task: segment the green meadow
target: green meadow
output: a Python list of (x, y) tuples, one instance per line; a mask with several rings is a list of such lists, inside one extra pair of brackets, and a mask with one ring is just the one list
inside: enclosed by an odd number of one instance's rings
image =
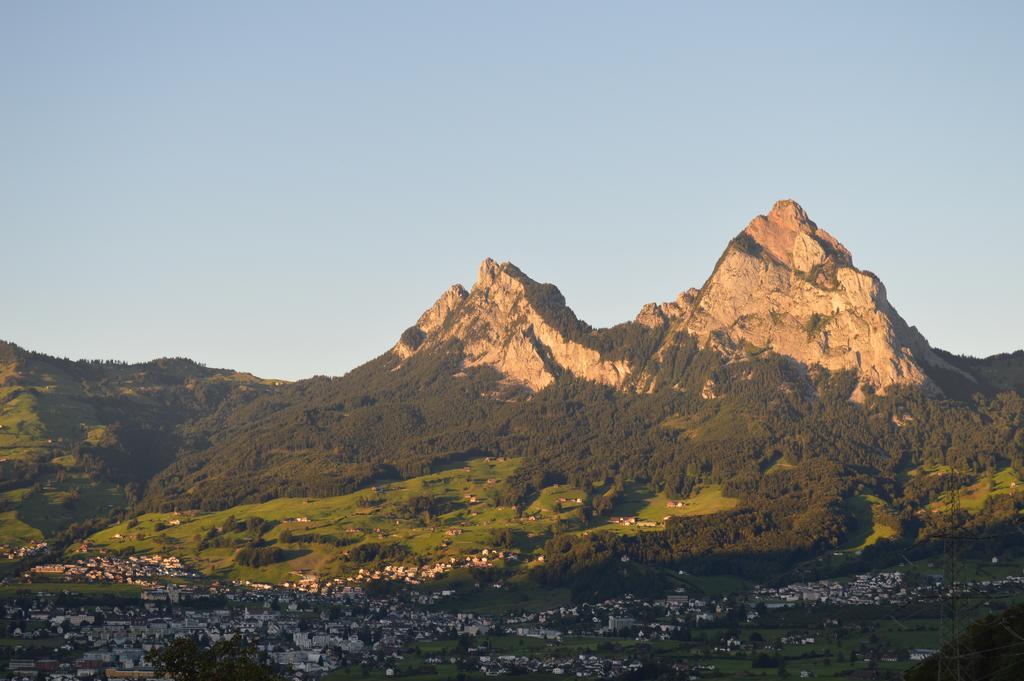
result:
[(889, 539), (897, 536), (899, 530), (879, 520), (879, 513), (887, 508), (887, 504), (879, 497), (869, 494), (862, 494), (848, 498), (845, 503), (853, 521), (854, 530), (842, 548), (847, 550), (856, 552), (874, 544), (881, 539)]
[[(361, 566), (346, 557), (360, 545), (404, 546), (404, 559), (395, 563), (428, 563), (478, 553), (485, 549), (515, 549), (525, 561), (541, 554), (544, 543), (556, 531), (577, 532), (587, 530), (645, 531), (663, 527), (665, 516), (693, 516), (719, 512), (736, 506), (736, 500), (725, 497), (717, 486), (704, 487), (677, 507), (667, 508), (669, 498), (639, 485), (629, 485), (608, 515), (586, 522), (579, 509), (591, 501), (582, 491), (562, 484), (544, 488), (532, 504), (520, 512), (497, 501), (500, 484), (520, 466), (519, 459), (476, 458), (430, 474), (403, 481), (385, 483), (345, 495), (326, 498), (280, 498), (264, 503), (242, 505), (214, 513), (150, 513), (108, 528), (91, 536), (92, 548), (175, 555), (199, 567), (205, 573), (216, 577), (281, 582), (303, 574), (349, 575)], [(280, 548), (279, 561), (259, 567), (247, 567), (236, 560), (240, 548), (256, 545)], [(633, 516), (651, 523), (651, 527), (624, 527), (610, 523), (610, 517)], [(427, 499), (433, 508), (423, 509)]]

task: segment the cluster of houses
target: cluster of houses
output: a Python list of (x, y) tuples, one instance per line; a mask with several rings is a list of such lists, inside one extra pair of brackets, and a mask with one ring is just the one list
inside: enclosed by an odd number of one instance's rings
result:
[(45, 552), (48, 547), (48, 543), (44, 541), (36, 541), (20, 546), (13, 546), (6, 544), (0, 545), (0, 559), (15, 560), (37, 556)]
[(609, 521), (613, 524), (624, 526), (649, 527), (657, 527), (659, 522), (647, 520), (641, 520), (634, 516), (625, 516), (623, 517), (612, 517)]
[(734, 605), (725, 599), (689, 598), (680, 593), (656, 600), (642, 599), (629, 595), (608, 599), (598, 603), (563, 606), (545, 611), (506, 616), (497, 629), (504, 634), (534, 638), (559, 639), (563, 636), (606, 636), (634, 638), (639, 641), (670, 640), (682, 629), (713, 622), (726, 616)]
[[(31, 648), (15, 649), (9, 669), (16, 677), (24, 672), (33, 681), (41, 671), (46, 679), (80, 678), (152, 678), (154, 674), (144, 654), (183, 636), (211, 643), (240, 634), (256, 642), (260, 653), (289, 672), (294, 679), (314, 679), (343, 664), (367, 664), (379, 669), (391, 664), (406, 642), (414, 638), (450, 636), (460, 625), (454, 615), (409, 607), (396, 599), (368, 599), (358, 589), (330, 599), (331, 613), (324, 609), (327, 604), (320, 597), (275, 587), (263, 591), (221, 585), (204, 590), (188, 587), (162, 587), (144, 591), (139, 606), (59, 607), (54, 600), (37, 595), (29, 605), (13, 602), (0, 606), (1, 618), (20, 624), (6, 632), (11, 639), (61, 639), (64, 643), (44, 658), (19, 657)], [(58, 662), (52, 653), (60, 653)]]
[(103, 555), (78, 559), (67, 563), (52, 563), (33, 566), (27, 575), (29, 581), (34, 576), (58, 577), (66, 582), (87, 583), (117, 583), (136, 584), (146, 586), (153, 585), (157, 579), (178, 579), (199, 578), (199, 574), (185, 566), (178, 557), (154, 555), (125, 556)]
[[(518, 554), (511, 552), (485, 548), (478, 554), (470, 554), (460, 558), (452, 557), (445, 560), (424, 566), (408, 565), (394, 565), (388, 564), (378, 568), (359, 568), (356, 573), (342, 578), (336, 578), (326, 582), (327, 587), (373, 582), (401, 582), (411, 585), (420, 585), (427, 581), (439, 578), (457, 568), (473, 567), (487, 569), (495, 566), (497, 561), (511, 561), (518, 560)], [(308, 578), (299, 589), (307, 590), (319, 584), (315, 578)]]
[[(714, 612), (718, 604), (698, 599), (653, 602), (625, 597), (590, 606), (566, 606), (545, 611), (493, 617), (422, 607), (452, 595), (451, 591), (426, 592), (412, 589), (386, 596), (370, 597), (357, 585), (340, 581), (325, 584), (308, 577), (285, 586), (242, 583), (217, 583), (206, 586), (165, 584), (144, 588), (136, 604), (70, 606), (44, 594), (25, 593), (0, 606), (0, 619), (18, 624), (5, 633), (12, 640), (25, 639), (24, 648), (15, 645), (9, 669), (14, 678), (78, 679), (154, 678), (145, 654), (180, 637), (191, 637), (209, 643), (240, 634), (256, 642), (261, 653), (294, 680), (315, 679), (340, 666), (360, 665), (380, 671), (398, 668), (411, 643), (469, 637), (478, 643), (443, 656), (445, 665), (457, 659), (458, 667), (493, 675), (531, 673), (610, 678), (638, 670), (640, 662), (627, 656), (550, 654), (546, 648), (518, 654), (489, 650), (483, 636), (516, 636), (557, 645), (564, 635), (636, 636), (640, 640), (667, 639), (678, 626), (645, 620), (656, 610), (658, 620), (676, 613), (680, 622), (692, 618), (693, 611)], [(131, 579), (138, 583), (153, 579), (160, 571), (178, 569), (164, 559), (125, 557), (104, 568), (118, 582)], [(61, 644), (41, 657), (31, 639), (60, 640)], [(498, 550), (474, 558), (480, 562), (505, 556)], [(150, 570), (143, 580), (139, 570)]]
[[(828, 609), (820, 628), (790, 631), (772, 641), (754, 641), (735, 633), (742, 624), (756, 625), (776, 608), (879, 605), (894, 606), (934, 597), (941, 588), (934, 579), (918, 584), (899, 571), (864, 574), (845, 580), (823, 580), (757, 588), (741, 595), (711, 597), (679, 590), (657, 599), (626, 596), (601, 601), (495, 616), (451, 612), (451, 607), (428, 607), (454, 595), (451, 590), (430, 590), (427, 582), (462, 567), (487, 568), (520, 556), (506, 551), (491, 549), (425, 566), (385, 565), (377, 569), (363, 568), (349, 577), (325, 580), (309, 572), (283, 584), (205, 582), (173, 555), (83, 557), (68, 563), (36, 565), (22, 578), (28, 581), (59, 578), (71, 582), (131, 583), (144, 586), (138, 602), (120, 600), (109, 605), (58, 605), (67, 601), (26, 592), (0, 604), (0, 619), (10, 624), (4, 634), (14, 649), (5, 651), (12, 677), (56, 681), (75, 679), (155, 678), (144, 654), (183, 636), (209, 643), (240, 634), (255, 642), (262, 655), (293, 681), (312, 681), (339, 667), (357, 665), (396, 676), (411, 648), (421, 642), (471, 639), (471, 643), (424, 658), (427, 665), (450, 665), (491, 676), (538, 673), (593, 678), (636, 677), (642, 663), (625, 649), (613, 654), (592, 650), (568, 656), (562, 646), (566, 637), (604, 637), (608, 640), (647, 642), (689, 639), (696, 632), (721, 632), (726, 621), (730, 634), (711, 634), (699, 644), (708, 655), (747, 657), (764, 652), (774, 655), (784, 647), (826, 647), (840, 626)], [(863, 653), (863, 661), (891, 662), (922, 659), (935, 651), (927, 649), (897, 650), (881, 646)], [(1013, 576), (969, 585), (974, 591), (1024, 590), (1024, 578)], [(521, 651), (490, 649), (485, 637), (508, 636), (533, 641)], [(673, 661), (680, 678), (696, 679), (715, 671), (713, 665), (695, 666)], [(388, 595), (370, 596), (362, 588), (377, 581), (409, 587), (387, 590)], [(38, 639), (58, 642), (50, 651), (39, 647)]]
[[(558, 641), (563, 633), (542, 624), (569, 614), (563, 609), (504, 619), (423, 609), (401, 597), (371, 598), (356, 587), (330, 597), (274, 587), (255, 589), (226, 586), (202, 590), (190, 587), (162, 587), (144, 591), (140, 606), (59, 607), (53, 600), (37, 596), (29, 606), (15, 603), (2, 606), (2, 618), (27, 624), (8, 633), (14, 639), (61, 638), (64, 644), (44, 658), (15, 657), (8, 666), (13, 675), (35, 680), (41, 672), (48, 681), (78, 679), (155, 678), (145, 653), (184, 636), (211, 643), (240, 634), (255, 642), (260, 653), (293, 680), (317, 679), (337, 667), (358, 665), (392, 674), (402, 662), (410, 644), (426, 640), (453, 640), (463, 635), (477, 641), (464, 649), (451, 650), (425, 659), (427, 665), (448, 664), (492, 676), (536, 673), (595, 678), (612, 678), (640, 670), (641, 662), (634, 657), (589, 654), (553, 655), (542, 649), (520, 654), (492, 650), (482, 636), (498, 634)], [(636, 623), (612, 617), (607, 631), (623, 631), (620, 625)], [(611, 601), (602, 607), (617, 609), (627, 606), (625, 602)], [(696, 679), (697, 668), (679, 663), (677, 671), (691, 671)]]
[[(424, 607), (452, 593), (409, 589), (371, 598), (358, 584), (337, 580), (323, 584), (310, 575), (286, 586), (243, 583), (179, 586), (168, 583), (144, 589), (138, 603), (72, 606), (46, 595), (25, 593), (0, 605), (0, 619), (12, 623), (5, 635), (11, 640), (26, 639), (24, 648), (11, 651), (9, 669), (14, 678), (62, 680), (78, 679), (155, 678), (145, 653), (184, 636), (210, 643), (240, 634), (255, 642), (261, 654), (291, 681), (313, 681), (340, 667), (359, 666), (398, 677), (411, 648), (424, 641), (450, 641), (451, 646), (422, 659), (428, 667), (442, 664), (491, 676), (538, 673), (591, 678), (636, 676), (642, 665), (635, 652), (590, 650), (568, 655), (562, 645), (565, 636), (606, 637), (610, 640), (664, 641), (701, 631), (721, 631), (722, 622), (756, 621), (755, 606), (800, 596), (791, 603), (814, 608), (821, 597), (804, 598), (804, 593), (826, 593), (832, 603), (841, 598), (833, 583), (818, 582), (756, 591), (741, 597), (700, 597), (680, 591), (653, 600), (628, 595), (591, 604), (566, 605), (541, 611), (488, 616)], [(778, 640), (754, 644), (735, 635), (707, 639), (703, 649), (717, 655), (744, 656), (755, 650), (779, 650), (781, 646), (815, 646), (821, 633), (795, 631)], [(853, 604), (874, 593), (900, 594), (902, 578), (891, 574), (867, 576), (841, 585)], [(716, 671), (706, 660), (701, 664), (671, 662), (680, 678), (698, 679)], [(507, 636), (540, 641), (520, 650), (488, 647), (489, 638)], [(29, 644), (31, 639), (60, 640), (51, 652)], [(162, 570), (163, 560), (142, 563)], [(930, 651), (914, 649), (910, 655), (927, 655)], [(896, 653), (879, 652), (881, 661)]]
[[(611, 659), (591, 654), (580, 654), (569, 657), (542, 657), (526, 655), (504, 654), (495, 654), (487, 649), (469, 648), (468, 653), (475, 656), (474, 668), (488, 676), (543, 674), (560, 675), (591, 678), (614, 678), (630, 672), (638, 672), (642, 667), (642, 663), (636, 659)], [(437, 664), (444, 661), (439, 658), (428, 658), (428, 663)], [(689, 665), (677, 665), (677, 671), (685, 671), (689, 669)]]
[(886, 572), (882, 573), (856, 575), (851, 581), (824, 580), (804, 583), (796, 583), (780, 587), (756, 589), (752, 594), (758, 602), (763, 602), (769, 608), (781, 607), (800, 602), (825, 602), (841, 605), (872, 605), (877, 604), (900, 605), (906, 602), (910, 596), (903, 572)]
[[(901, 572), (883, 572), (871, 574), (861, 574), (848, 581), (826, 580), (792, 584), (780, 587), (755, 589), (751, 595), (756, 603), (762, 603), (769, 609), (789, 606), (798, 603), (820, 603), (834, 605), (874, 605), (899, 606), (911, 602), (921, 602), (935, 597), (942, 579), (941, 575), (933, 575), (924, 583), (912, 587), (908, 586), (905, 574)], [(981, 580), (961, 585), (962, 589), (978, 593), (990, 593), (996, 591), (1019, 591), (1024, 589), (1024, 577), (1011, 575), (1001, 579)]]

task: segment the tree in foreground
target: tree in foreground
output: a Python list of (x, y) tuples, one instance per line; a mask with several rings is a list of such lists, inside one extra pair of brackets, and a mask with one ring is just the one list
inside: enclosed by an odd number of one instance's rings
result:
[(176, 681), (280, 681), (268, 666), (259, 660), (256, 649), (238, 635), (230, 639), (220, 641), (209, 647), (202, 647), (194, 639), (180, 638), (165, 648), (148, 652), (146, 658), (158, 674), (169, 676)]
[[(959, 639), (958, 646), (948, 642), (938, 654), (909, 670), (905, 675), (905, 681), (957, 681), (963, 679), (974, 679), (986, 681), (1019, 681), (1024, 678), (1024, 604), (1017, 604), (998, 614), (991, 615), (973, 623)], [(946, 663), (940, 666), (940, 657), (944, 657)], [(954, 659), (959, 657), (959, 665)]]

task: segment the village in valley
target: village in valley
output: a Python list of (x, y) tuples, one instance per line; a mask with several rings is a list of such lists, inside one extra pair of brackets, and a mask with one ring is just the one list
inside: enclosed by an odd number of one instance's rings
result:
[[(486, 456), (412, 479), (380, 485), (337, 498), (283, 499), (215, 512), (152, 513), (126, 520), (60, 549), (41, 540), (3, 546), (0, 625), (0, 669), (11, 679), (66, 681), (73, 679), (158, 678), (145, 654), (185, 636), (209, 644), (241, 636), (283, 677), (297, 681), (360, 678), (478, 678), (527, 674), (549, 678), (741, 678), (768, 674), (802, 678), (893, 678), (937, 649), (943, 578), (940, 556), (875, 570), (840, 569), (829, 579), (829, 566), (857, 565), (863, 545), (834, 551), (763, 584), (727, 575), (701, 576), (679, 568), (634, 566), (624, 553), (614, 561), (627, 583), (620, 596), (581, 598), (536, 578), (545, 566), (545, 539), (555, 532), (638, 534), (662, 526), (673, 518), (714, 513), (735, 503), (715, 487), (706, 487), (681, 500), (655, 494), (640, 485), (623, 486), (605, 517), (586, 518), (580, 511), (610, 486), (585, 491), (557, 483), (543, 489), (531, 506), (512, 510), (495, 497), (497, 483), (515, 471), (517, 460)], [(1009, 555), (978, 562), (969, 589), (985, 609), (1003, 606), (1024, 591), (1024, 563)], [(666, 587), (656, 596), (645, 586), (653, 568)]]
[[(559, 592), (544, 593), (541, 601), (516, 608), (517, 597), (537, 588), (510, 578), (506, 566), (520, 559), (511, 551), (491, 551), (427, 566), (386, 564), (338, 579), (304, 574), (282, 584), (206, 579), (175, 556), (88, 555), (61, 562), (40, 562), (5, 580), (0, 617), (0, 657), (6, 661), (7, 678), (58, 681), (77, 679), (157, 678), (144, 654), (183, 636), (211, 643), (243, 635), (285, 676), (294, 680), (444, 676), (470, 678), (527, 674), (559, 678), (647, 678), (646, 673), (689, 679), (736, 678), (768, 672), (798, 678), (898, 678), (900, 671), (934, 653), (939, 624), (920, 606), (939, 602), (942, 576), (932, 563), (838, 579), (800, 580), (773, 587), (679, 573), (679, 586), (661, 598), (641, 598), (628, 594), (591, 603), (570, 603)], [(1002, 576), (971, 581), (970, 590), (979, 598), (993, 605), (1024, 590), (1024, 579), (1018, 566), (1000, 565)], [(544, 598), (562, 602), (545, 608)]]

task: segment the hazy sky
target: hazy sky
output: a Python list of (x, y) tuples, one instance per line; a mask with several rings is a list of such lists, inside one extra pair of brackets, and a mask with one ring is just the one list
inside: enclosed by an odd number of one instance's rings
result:
[(979, 355), (1024, 347), (1024, 124), (1024, 3), (648, 2), (26, 2), (0, 2), (0, 247), (4, 276), (0, 336), (36, 350), (65, 356), (135, 360), (172, 355), (282, 378), (341, 373), (384, 351), (451, 282), (471, 283), (484, 256), (513, 261), (537, 280), (556, 282), (580, 317), (599, 327), (632, 318), (642, 304), (703, 283), (728, 240), (778, 198), (792, 197), (854, 252), (856, 264), (881, 276), (897, 309), (938, 347)]

